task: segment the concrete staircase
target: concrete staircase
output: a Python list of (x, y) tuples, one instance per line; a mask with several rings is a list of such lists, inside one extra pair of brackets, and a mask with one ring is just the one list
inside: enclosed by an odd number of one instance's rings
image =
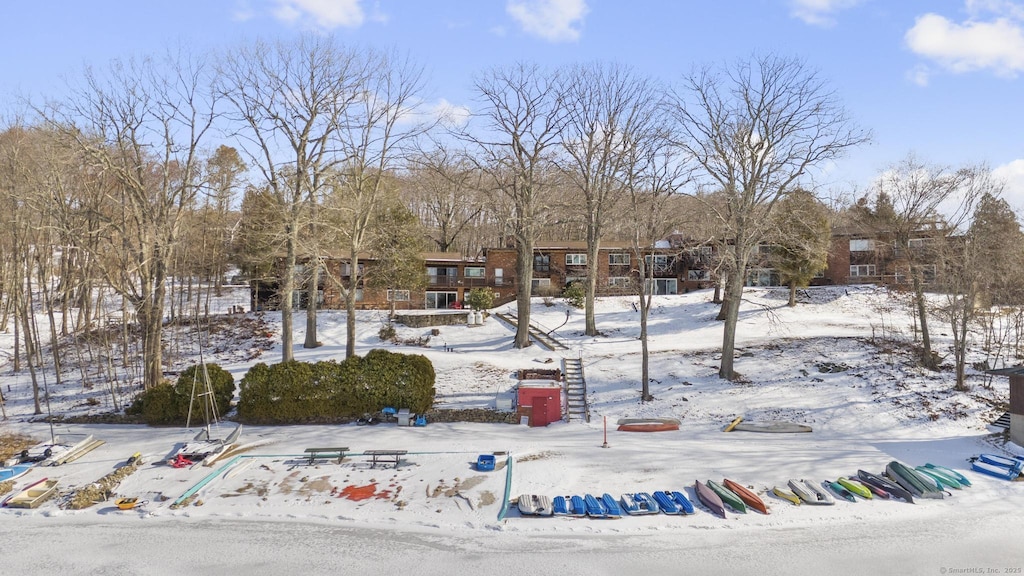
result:
[(567, 402), (567, 421), (579, 420), (589, 422), (590, 418), (589, 406), (587, 401), (586, 384), (583, 373), (582, 360), (566, 358), (563, 361), (563, 371)]

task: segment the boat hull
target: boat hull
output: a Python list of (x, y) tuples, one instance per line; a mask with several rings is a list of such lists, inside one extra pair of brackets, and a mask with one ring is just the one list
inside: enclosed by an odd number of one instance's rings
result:
[(753, 492), (744, 486), (736, 482), (729, 479), (723, 479), (723, 485), (737, 495), (744, 503), (747, 507), (752, 508), (763, 514), (769, 514), (767, 507), (763, 500)]

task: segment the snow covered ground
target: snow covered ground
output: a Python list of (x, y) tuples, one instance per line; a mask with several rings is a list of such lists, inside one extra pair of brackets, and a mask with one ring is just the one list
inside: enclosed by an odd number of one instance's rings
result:
[[(951, 373), (934, 374), (911, 367), (899, 342), (911, 338), (911, 321), (900, 298), (881, 289), (810, 289), (799, 306), (789, 309), (782, 289), (750, 289), (746, 294), (739, 328), (737, 368), (744, 378), (733, 384), (717, 378), (721, 330), (707, 292), (657, 298), (651, 318), (651, 403), (639, 403), (638, 316), (628, 298), (598, 301), (599, 338), (582, 336), (583, 312), (536, 302), (533, 319), (570, 345), (563, 355), (535, 346), (520, 351), (511, 347), (512, 330), (492, 317), (482, 326), (441, 327), (425, 347), (385, 345), (392, 349), (427, 355), (436, 366), (437, 408), (491, 407), (514, 387), (517, 369), (558, 367), (561, 356), (582, 358), (593, 418), (590, 423), (560, 422), (541, 429), (509, 424), (431, 423), (424, 427), (381, 425), (245, 427), (240, 444), (247, 450), (214, 466), (177, 469), (158, 463), (197, 430), (116, 425), (59, 425), (58, 435), (93, 434), (107, 443), (78, 460), (59, 467), (33, 469), (18, 486), (46, 476), (59, 478), (63, 495), (35, 510), (0, 510), (4, 573), (115, 574), (333, 573), (506, 574), (539, 573), (578, 574), (891, 574), (1022, 573), (1024, 557), (1018, 536), (1024, 532), (1024, 485), (969, 473), (967, 458), (980, 452), (1023, 453), (989, 426), (1006, 400), (1006, 380), (995, 380), (991, 388), (976, 374), (971, 393), (952, 393)], [(762, 493), (772, 512), (716, 517), (701, 509), (690, 517), (650, 516), (605, 520), (521, 517), (514, 508), (503, 514), (506, 495), (612, 493), (676, 489), (691, 495), (694, 480), (737, 480)], [(975, 485), (942, 500), (838, 502), (832, 507), (794, 506), (769, 494), (792, 477), (819, 481), (866, 470), (879, 473), (891, 459), (917, 465), (932, 462), (965, 471)], [(119, 511), (110, 500), (76, 512), (59, 506), (68, 493), (103, 477), (138, 450), (146, 462), (115, 491), (148, 501), (136, 510)], [(29, 422), (31, 404), (26, 375), (11, 375), (9, 365), (1, 378), (10, 418), (0, 429), (49, 439), (49, 425)], [(295, 348), (296, 359), (312, 361), (344, 357), (344, 313), (321, 312), (318, 349)], [(750, 420), (789, 420), (813, 426), (812, 434), (777, 435), (721, 431), (738, 414)], [(254, 361), (277, 361), (279, 347), (255, 353), (247, 342), (222, 347), (214, 358), (239, 379)], [(680, 431), (643, 434), (615, 431), (618, 417), (679, 417)], [(79, 413), (88, 409), (79, 382), (51, 392), (53, 412)], [(314, 446), (347, 446), (351, 455), (343, 461), (302, 462), (303, 449)], [(360, 316), (358, 352), (378, 346), (379, 313)], [(407, 449), (400, 467), (372, 467), (363, 450)], [(480, 473), (473, 465), (478, 455), (498, 453), (499, 470)], [(209, 478), (190, 505), (171, 507), (187, 490)], [(399, 337), (416, 340), (431, 329), (399, 328)], [(269, 331), (279, 331), (279, 317), (264, 317)]]

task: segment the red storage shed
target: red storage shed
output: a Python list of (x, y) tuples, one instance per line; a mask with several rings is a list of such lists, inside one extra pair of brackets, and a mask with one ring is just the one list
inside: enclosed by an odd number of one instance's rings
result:
[(562, 419), (561, 385), (556, 382), (550, 382), (532, 380), (520, 382), (518, 388), (518, 405), (520, 409), (520, 414), (529, 416), (529, 426), (545, 426), (552, 422), (558, 421)]

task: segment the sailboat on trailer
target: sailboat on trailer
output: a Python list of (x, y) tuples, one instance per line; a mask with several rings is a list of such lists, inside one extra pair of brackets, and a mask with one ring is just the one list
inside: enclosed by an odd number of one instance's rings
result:
[(198, 370), (194, 371), (192, 392), (186, 426), (190, 427), (194, 402), (199, 399), (205, 422), (203, 429), (191, 440), (185, 443), (170, 455), (168, 464), (177, 467), (201, 462), (205, 465), (211, 465), (233, 445), (237, 442), (241, 433), (242, 425), (238, 424), (235, 429), (223, 438), (214, 438), (211, 434), (211, 426), (219, 426), (216, 403), (206, 364), (200, 353), (200, 365), (203, 376), (202, 390), (197, 394), (196, 390), (199, 385)]

